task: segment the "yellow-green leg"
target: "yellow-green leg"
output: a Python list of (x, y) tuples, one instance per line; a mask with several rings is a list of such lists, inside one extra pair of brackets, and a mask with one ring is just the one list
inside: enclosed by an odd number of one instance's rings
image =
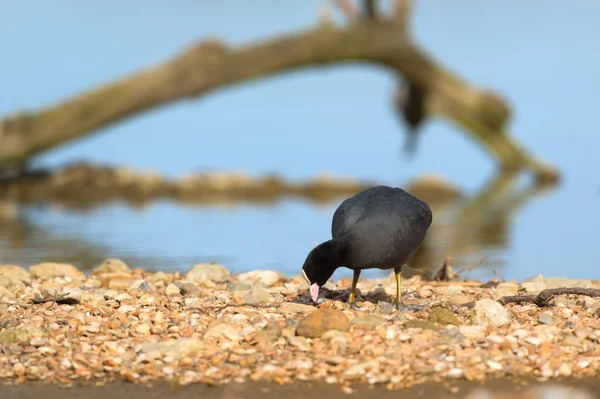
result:
[(359, 270), (354, 270), (352, 285), (351, 292), (349, 297), (349, 301), (350, 305), (355, 303), (355, 292), (358, 280), (361, 273), (361, 271)]
[(401, 301), (401, 279), (402, 281), (401, 272), (401, 267), (398, 267), (394, 268), (395, 275), (397, 288), (396, 303), (398, 305), (400, 305)]

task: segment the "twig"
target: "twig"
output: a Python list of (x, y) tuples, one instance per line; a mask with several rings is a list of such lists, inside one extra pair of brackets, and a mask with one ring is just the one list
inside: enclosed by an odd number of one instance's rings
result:
[(65, 304), (71, 305), (78, 304), (79, 300), (70, 297), (66, 294), (64, 295), (58, 296), (45, 298), (39, 297), (39, 296), (32, 299), (32, 303), (39, 304), (49, 302), (54, 302), (60, 305)]
[[(531, 303), (535, 304), (539, 307), (546, 307), (550, 305), (550, 301), (555, 297), (561, 295), (580, 295), (592, 297), (600, 297), (600, 289), (585, 288), (579, 287), (573, 287), (571, 288), (562, 288), (546, 289), (542, 291), (537, 295), (527, 295), (505, 296), (498, 299), (497, 302), (505, 306), (510, 303), (520, 304), (527, 303)], [(475, 302), (470, 302), (457, 306), (460, 307), (465, 307), (468, 309), (475, 307)]]
[(511, 303), (534, 303), (540, 307), (544, 307), (549, 306), (550, 300), (559, 295), (580, 295), (592, 297), (600, 297), (600, 289), (585, 288), (577, 287), (570, 288), (564, 288), (546, 289), (540, 292), (537, 296), (533, 295), (528, 295), (506, 296), (499, 299), (498, 302), (504, 305)]
[(459, 276), (463, 273), (472, 271), (473, 270), (481, 266), (488, 257), (483, 257), (478, 263), (474, 265), (467, 268), (465, 268), (455, 273)]

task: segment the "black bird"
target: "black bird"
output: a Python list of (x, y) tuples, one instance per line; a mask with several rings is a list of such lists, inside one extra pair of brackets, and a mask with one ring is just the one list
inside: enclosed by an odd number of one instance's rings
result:
[(396, 303), (400, 306), (401, 288), (401, 267), (410, 260), (421, 244), (432, 221), (432, 214), (429, 205), (399, 188), (384, 186), (377, 186), (365, 190), (343, 201), (333, 215), (332, 228), (332, 239), (317, 246), (309, 253), (302, 268), (302, 274), (310, 286), (310, 293), (313, 301), (317, 301), (320, 287), (324, 285), (338, 267), (344, 266), (354, 271), (349, 303), (355, 303), (355, 289), (362, 270), (376, 268), (384, 270), (394, 269), (397, 287)]

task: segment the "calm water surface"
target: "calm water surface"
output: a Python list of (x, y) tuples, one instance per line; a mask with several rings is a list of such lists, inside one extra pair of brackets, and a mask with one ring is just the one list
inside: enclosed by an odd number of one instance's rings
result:
[[(418, 152), (412, 159), (402, 155), (403, 129), (390, 107), (395, 81), (386, 71), (358, 65), (303, 71), (228, 89), (198, 100), (179, 103), (107, 128), (100, 133), (40, 157), (37, 164), (55, 166), (78, 160), (158, 170), (172, 177), (200, 170), (245, 170), (257, 176), (274, 171), (292, 180), (307, 179), (322, 171), (399, 186), (423, 172), (438, 172), (461, 187), (468, 196), (465, 200), (435, 209), (435, 223), (416, 264), (437, 265), (450, 253), (458, 267), (482, 263), (470, 276), (489, 279), (495, 271), (507, 278), (523, 279), (539, 273), (600, 279), (598, 240), (600, 188), (597, 121), (600, 59), (599, 34), (600, 4), (591, 0), (570, 4), (562, 2), (481, 2), (465, 0), (454, 3), (417, 1), (412, 27), (417, 40), (437, 58), (475, 84), (500, 90), (515, 108), (512, 131), (531, 151), (559, 167), (565, 179), (553, 192), (537, 193), (495, 179), (493, 163), (476, 145), (443, 121), (428, 121), (420, 139)], [(174, 5), (159, 1), (86, 3), (62, 0), (49, 3), (0, 0), (4, 23), (0, 24), (0, 88), (0, 114), (40, 107), (169, 58), (197, 39), (215, 35), (234, 45), (310, 27), (316, 20), (316, 3), (303, 1), (278, 2), (267, 1), (251, 5), (241, 1), (213, 2), (182, 1)], [(161, 201), (137, 209), (119, 203), (87, 212), (44, 206), (21, 208), (16, 216), (0, 216), (0, 263), (32, 264), (44, 260), (68, 261), (82, 267), (92, 267), (106, 257), (119, 257), (136, 267), (183, 270), (198, 262), (217, 261), (236, 271), (270, 267), (295, 275), (312, 246), (329, 238), (331, 216), (340, 201), (321, 206), (302, 201), (285, 199), (271, 206), (250, 205), (190, 207)]]

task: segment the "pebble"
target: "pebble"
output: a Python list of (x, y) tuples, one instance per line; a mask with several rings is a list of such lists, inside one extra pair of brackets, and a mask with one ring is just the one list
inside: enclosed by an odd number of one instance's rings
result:
[(349, 331), (351, 326), (350, 320), (348, 318), (342, 311), (330, 309), (319, 309), (304, 317), (299, 323), (296, 330), (297, 335), (309, 338), (316, 338), (321, 336), (325, 332), (330, 330)]
[(381, 316), (374, 314), (369, 314), (365, 315), (360, 315), (352, 319), (351, 324), (355, 325), (359, 325), (366, 326), (371, 328), (388, 323), (387, 319)]
[(485, 331), (483, 327), (478, 325), (464, 325), (459, 327), (459, 332), (464, 336), (467, 338), (474, 339), (484, 339), (485, 337)]
[(471, 298), (465, 295), (461, 295), (459, 294), (457, 295), (453, 295), (449, 297), (448, 301), (453, 304), (458, 305), (463, 305), (463, 304), (471, 302), (472, 300)]
[(485, 298), (476, 302), (472, 314), (472, 320), (473, 324), (490, 324), (496, 327), (506, 325), (511, 323), (511, 320), (505, 307), (504, 307), (499, 303), (489, 298)]
[(168, 296), (176, 295), (180, 295), (181, 293), (181, 292), (180, 288), (176, 285), (171, 283), (172, 284), (167, 285), (166, 289), (165, 290), (165, 294)]
[[(38, 277), (31, 275), (28, 282), (0, 274), (0, 282), (9, 285), (0, 290), (0, 373), (5, 383), (32, 382), (76, 384), (80, 381), (121, 377), (134, 382), (149, 383), (171, 382), (188, 384), (199, 382), (215, 385), (257, 380), (286, 384), (299, 380), (309, 383), (328, 382), (334, 384), (381, 384), (393, 390), (432, 380), (446, 383), (451, 379), (460, 378), (475, 382), (512, 375), (554, 378), (591, 376), (600, 372), (600, 348), (596, 344), (600, 338), (600, 320), (591, 309), (599, 302), (563, 296), (554, 300), (558, 305), (540, 309), (534, 304), (513, 304), (503, 307), (516, 315), (515, 319), (497, 328), (490, 320), (499, 315), (484, 305), (502, 285), (479, 286), (476, 282), (448, 284), (426, 281), (421, 277), (404, 278), (410, 289), (403, 292), (404, 311), (396, 311), (388, 301), (372, 302), (371, 294), (394, 294), (395, 281), (387, 278), (361, 280), (361, 291), (368, 292), (356, 308), (339, 299), (340, 292), (324, 290), (320, 304), (315, 305), (309, 298), (306, 285), (301, 276), (279, 280), (266, 289), (264, 280), (250, 283), (240, 282), (237, 276), (218, 283), (201, 276), (194, 283), (178, 273), (132, 271), (127, 275), (118, 270), (113, 274), (103, 274), (79, 280), (63, 277)], [(61, 305), (54, 302), (33, 303), (36, 296), (80, 295), (80, 303)], [(264, 303), (250, 304), (240, 298), (252, 291), (269, 295)], [(477, 304), (472, 309), (448, 305), (461, 296), (461, 301)], [(108, 288), (114, 280), (129, 280), (129, 284)], [(229, 290), (233, 285), (248, 284), (245, 290)], [(486, 318), (484, 324), (474, 324), (476, 316)]]
[(224, 267), (220, 265), (216, 264), (197, 264), (190, 269), (186, 276), (186, 280), (197, 283), (202, 283), (205, 279), (214, 283), (222, 283), (230, 280), (230, 272)]
[(242, 296), (242, 299), (249, 305), (257, 305), (270, 300), (271, 298), (271, 294), (259, 285), (255, 285), (249, 292)]
[(395, 310), (394, 305), (386, 301), (379, 301), (378, 305), (378, 309), (380, 313), (388, 315), (392, 314), (394, 311)]
[(542, 281), (533, 281), (531, 282), (525, 282), (521, 284), (521, 288), (523, 288), (527, 294), (537, 295), (538, 294), (545, 289), (549, 288), (548, 287), (546, 283)]
[(433, 323), (429, 321), (421, 320), (412, 320), (404, 323), (404, 327), (408, 329), (412, 328), (436, 331), (440, 330), (440, 327)]
[(1, 332), (0, 333), (0, 344), (16, 343), (25, 344), (29, 344), (33, 339), (46, 337), (47, 333), (45, 329), (29, 324), (25, 324), (15, 328), (9, 328)]
[(128, 278), (129, 279), (123, 279), (117, 278), (119, 279), (113, 279), (109, 280), (108, 287), (113, 290), (128, 290), (136, 281), (136, 280)]
[(518, 295), (519, 285), (514, 283), (503, 282), (497, 285), (493, 291), (492, 297), (495, 301), (505, 296), (513, 296)]
[(243, 336), (232, 326), (228, 324), (218, 324), (210, 328), (209, 328), (204, 336), (206, 338), (212, 338), (218, 340), (224, 338), (230, 341), (239, 341), (243, 339)]
[(449, 324), (459, 326), (463, 323), (455, 316), (453, 312), (448, 309), (441, 307), (434, 307), (429, 314), (428, 319), (431, 322), (440, 324), (444, 326)]
[(125, 263), (119, 259), (106, 259), (98, 266), (91, 271), (91, 275), (110, 274), (130, 274), (131, 270)]
[(70, 264), (49, 262), (46, 262), (31, 266), (30, 265), (29, 271), (32, 276), (38, 278), (68, 277), (74, 280), (81, 280), (85, 279), (84, 273), (80, 271), (74, 266)]
[(271, 287), (286, 277), (284, 274), (276, 271), (266, 270), (257, 270), (241, 274), (237, 277), (239, 282), (248, 282), (252, 284), (260, 283), (267, 287)]

